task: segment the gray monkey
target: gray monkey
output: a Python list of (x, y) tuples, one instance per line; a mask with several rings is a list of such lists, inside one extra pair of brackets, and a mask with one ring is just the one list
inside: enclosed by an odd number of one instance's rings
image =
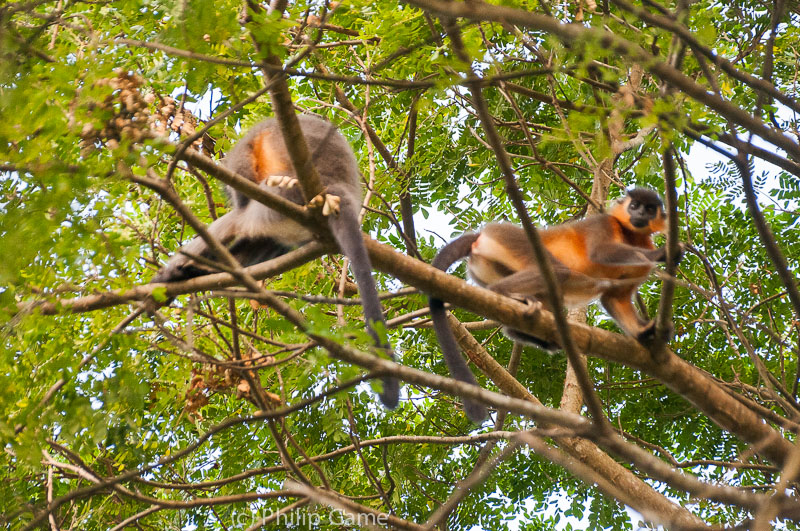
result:
[[(372, 266), (363, 242), (358, 217), (361, 205), (361, 183), (356, 159), (348, 142), (330, 122), (311, 115), (299, 115), (298, 119), (327, 196), (323, 210), (332, 233), (342, 252), (349, 260), (359, 291), (369, 332), (378, 347), (393, 357), (390, 344), (379, 336), (372, 324), (381, 322), (385, 331), (385, 322), (371, 270)], [(225, 245), (242, 266), (253, 265), (279, 256), (313, 239), (313, 233), (296, 222), (227, 186), (232, 209), (209, 226), (208, 231)], [(300, 205), (306, 203), (297, 181), (278, 123), (275, 119), (267, 119), (253, 127), (230, 151), (222, 162), (224, 166), (272, 192)], [(201, 238), (197, 237), (187, 244), (156, 273), (150, 283), (174, 282), (218, 272), (213, 268), (190, 257), (197, 256), (213, 260), (215, 256)], [(382, 404), (391, 409), (397, 406), (399, 399), (399, 382), (389, 377), (383, 379)]]

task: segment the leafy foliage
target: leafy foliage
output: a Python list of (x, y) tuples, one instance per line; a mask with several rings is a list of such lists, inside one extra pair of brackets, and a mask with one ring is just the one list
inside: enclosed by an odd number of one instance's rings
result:
[[(0, 374), (0, 437), (4, 446), (0, 510), (10, 528), (121, 529), (124, 524), (160, 529), (225, 529), (270, 526), (339, 530), (348, 511), (395, 519), (394, 527), (416, 529), (463, 486), (468, 492), (441, 521), (449, 529), (633, 529), (639, 524), (624, 505), (646, 512), (647, 525), (693, 523), (798, 527), (792, 513), (693, 494), (675, 481), (656, 480), (626, 454), (591, 446), (624, 462), (613, 477), (583, 452), (593, 435), (499, 411), (483, 426), (470, 425), (452, 394), (407, 382), (399, 409), (386, 412), (374, 400), (380, 384), (361, 367), (331, 358), (273, 309), (212, 291), (171, 298), (159, 287), (143, 297), (124, 291), (147, 282), (166, 257), (195, 235), (170, 203), (136, 178), (158, 176), (202, 222), (211, 222), (227, 209), (222, 183), (176, 155), (179, 141), (219, 161), (244, 130), (274, 112), (268, 95), (249, 99), (265, 86), (268, 59), (283, 62), (296, 110), (318, 114), (335, 122), (354, 147), (370, 195), (363, 230), (404, 254), (430, 259), (450, 237), (493, 220), (519, 220), (476, 107), (473, 76), (479, 76), (482, 95), (510, 157), (530, 215), (543, 226), (586, 216), (589, 196), (602, 202), (634, 184), (664, 190), (663, 153), (675, 150), (680, 238), (691, 246), (679, 269), (673, 303), (674, 352), (747, 406), (777, 433), (792, 441), (798, 418), (800, 311), (773, 255), (767, 252), (747, 198), (749, 182), (792, 279), (800, 267), (800, 173), (796, 155), (757, 132), (761, 125), (797, 143), (796, 78), (800, 15), (795, 4), (618, 1), (451, 3), (466, 10), (456, 24), (471, 64), (459, 60), (436, 2), (295, 2), (282, 14), (231, 1), (128, 0), (105, 2), (20, 0), (0, 6)], [(784, 470), (699, 405), (674, 390), (680, 386), (632, 364), (602, 359), (589, 352), (588, 370), (614, 430), (671, 466), (708, 482), (731, 485), (754, 497), (777, 487), (788, 506), (796, 502), (795, 483), (775, 485), (797, 471)], [(266, 285), (307, 319), (313, 333), (368, 352), (360, 306), (346, 303), (351, 287), (340, 255), (330, 254), (267, 280)], [(381, 290), (398, 292), (382, 302), (392, 324), (388, 333), (404, 366), (444, 376), (446, 372), (432, 330), (414, 313), (426, 307), (424, 295), (406, 292), (392, 271), (375, 272)], [(557, 411), (576, 391), (564, 357), (526, 347), (515, 377), (538, 401)], [(471, 333), (502, 367), (512, 361), (512, 343), (494, 327), (477, 327)], [(642, 286), (642, 303), (652, 317), (658, 311), (661, 281)], [(618, 328), (602, 311), (590, 307), (587, 323), (615, 332)], [(417, 232), (403, 235), (403, 196), (412, 205)], [(510, 394), (495, 376), (475, 370), (482, 387)], [(540, 453), (521, 436), (531, 429), (555, 454)], [(70, 306), (111, 294), (122, 297), (93, 307)], [(291, 490), (290, 479), (314, 488), (317, 498)], [(143, 299), (167, 304), (154, 315), (140, 307)], [(494, 15), (500, 8), (516, 10), (500, 23)], [(477, 318), (465, 310), (453, 310), (464, 323)], [(546, 17), (558, 31), (536, 26)], [(700, 94), (680, 89), (697, 82)], [(272, 400), (269, 412), (255, 397)]]

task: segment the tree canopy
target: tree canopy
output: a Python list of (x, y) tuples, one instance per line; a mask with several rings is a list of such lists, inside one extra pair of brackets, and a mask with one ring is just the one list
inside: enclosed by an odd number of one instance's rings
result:
[[(333, 529), (367, 527), (407, 529), (700, 529), (799, 529), (800, 331), (800, 142), (797, 74), (800, 67), (800, 10), (796, 1), (525, 0), (244, 2), (221, 0), (18, 0), (0, 5), (0, 436), (3, 446), (0, 521), (14, 529)], [(249, 127), (272, 115), (284, 123), (294, 113), (314, 113), (335, 123), (356, 151), (364, 184), (363, 227), (398, 363), (374, 353), (347, 264), (328, 235), (245, 272), (264, 285), (243, 284), (241, 267), (170, 285), (147, 284), (156, 270), (203, 226), (226, 212), (225, 184), (241, 188), (243, 179), (217, 163)], [(463, 264), (446, 275), (427, 264), (451, 237), (499, 220), (545, 226), (593, 215), (632, 186), (650, 187), (664, 195), (669, 227), (656, 243), (668, 247), (668, 261), (640, 289), (637, 306), (656, 320), (658, 334), (646, 345), (626, 336), (597, 305), (570, 311), (568, 327), (550, 313), (467, 283)], [(427, 293), (451, 303), (453, 329), (481, 388), (450, 379), (428, 318)], [(553, 354), (511, 342), (501, 331), (502, 324), (565, 344), (567, 353)], [(386, 411), (375, 398), (385, 374), (395, 374), (404, 384), (399, 408)], [(478, 427), (463, 416), (461, 395), (484, 402), (493, 415)], [(686, 254), (676, 266), (679, 241)]]

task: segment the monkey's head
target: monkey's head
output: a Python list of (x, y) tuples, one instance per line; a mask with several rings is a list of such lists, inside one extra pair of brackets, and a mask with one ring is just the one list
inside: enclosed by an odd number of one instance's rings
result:
[(627, 196), (615, 203), (610, 212), (625, 228), (634, 232), (650, 234), (663, 231), (665, 227), (665, 219), (663, 201), (657, 193), (649, 189), (643, 188), (633, 188), (627, 191)]

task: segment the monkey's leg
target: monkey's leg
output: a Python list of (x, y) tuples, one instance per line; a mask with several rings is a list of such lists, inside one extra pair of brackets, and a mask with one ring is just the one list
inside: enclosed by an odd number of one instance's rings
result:
[[(547, 297), (547, 286), (538, 267), (532, 267), (515, 273), (487, 286), (487, 288), (498, 293), (520, 300), (528, 304), (535, 302), (543, 305), (548, 311), (552, 311), (549, 305), (543, 302)], [(546, 340), (518, 330), (504, 327), (503, 331), (510, 339), (532, 345), (550, 352), (554, 352), (562, 348), (558, 343)], [(557, 280), (562, 288), (562, 296), (566, 297), (574, 291), (577, 284), (573, 287), (569, 281), (573, 275), (570, 270), (555, 260), (550, 260)]]
[[(246, 219), (246, 212), (263, 206), (254, 203), (246, 209), (235, 209), (214, 221), (208, 228), (210, 233), (228, 247), (230, 252), (243, 267), (259, 263), (287, 253), (292, 247), (285, 245), (270, 237), (255, 233), (251, 235), (241, 235), (241, 221)], [(177, 282), (218, 272), (212, 265), (195, 260), (190, 256), (196, 256), (212, 261), (218, 258), (211, 251), (201, 237), (196, 237), (186, 245), (161, 268), (150, 282)], [(264, 232), (268, 233), (266, 226)]]
[[(327, 217), (332, 232), (343, 254), (349, 259), (351, 268), (357, 284), (369, 333), (373, 338), (377, 347), (384, 351), (390, 359), (394, 360), (395, 356), (386, 337), (387, 329), (374, 280), (372, 274), (372, 266), (363, 241), (362, 233), (358, 220), (357, 214), (359, 206), (347, 195), (341, 195), (340, 200), (340, 209), (338, 215), (332, 215)], [(383, 377), (383, 390), (380, 396), (382, 402), (388, 409), (394, 409), (399, 403), (399, 383), (397, 379), (390, 377)]]
[[(627, 288), (620, 287), (606, 291), (602, 297), (601, 302), (605, 309), (617, 322), (626, 333), (636, 338), (640, 342), (645, 343), (655, 334), (655, 322), (651, 320), (643, 320), (636, 311), (631, 300), (635, 292), (654, 266), (655, 261), (663, 261), (667, 258), (665, 248), (653, 249), (643, 249), (623, 244), (612, 244), (603, 249), (595, 249), (592, 253), (592, 259), (596, 260), (598, 264), (608, 269), (609, 276), (615, 276), (618, 280), (608, 279), (612, 282), (630, 282), (631, 286)], [(681, 245), (678, 260), (680, 260), (683, 250), (683, 245)], [(670, 331), (666, 336), (672, 336)]]
[(262, 236), (253, 236), (249, 237), (237, 238), (230, 247), (229, 250), (241, 265), (245, 267), (267, 261), (287, 253), (294, 247), (285, 245), (270, 237)]
[(641, 342), (654, 332), (654, 323), (641, 318), (637, 312), (632, 302), (632, 297), (637, 287), (614, 290), (611, 290), (602, 295), (600, 300), (603, 307), (627, 334), (632, 336)]

